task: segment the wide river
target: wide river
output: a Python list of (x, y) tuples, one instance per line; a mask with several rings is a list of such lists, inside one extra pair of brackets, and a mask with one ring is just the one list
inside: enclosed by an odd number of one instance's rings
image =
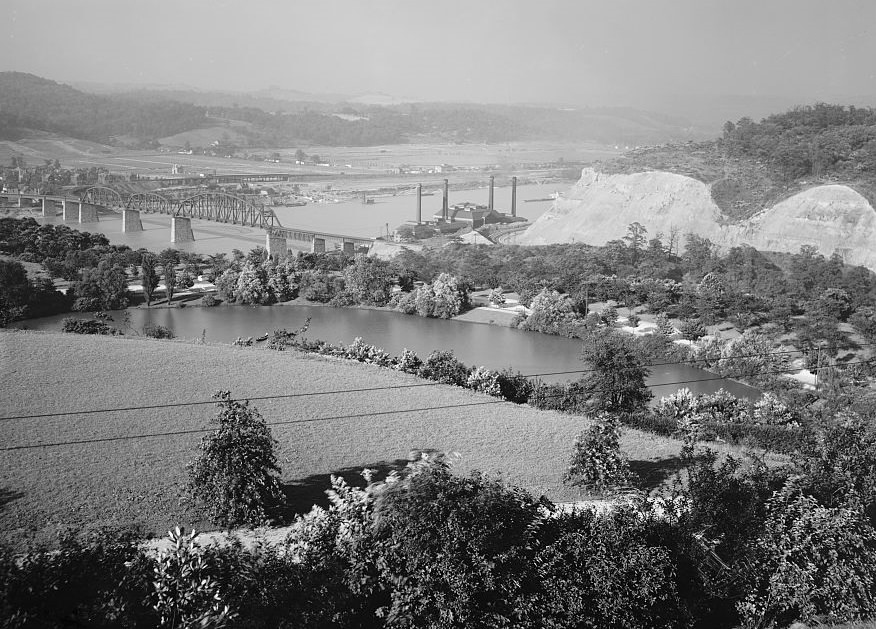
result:
[[(265, 307), (222, 306), (212, 308), (152, 309), (129, 309), (132, 327), (140, 331), (147, 322), (171, 327), (179, 338), (198, 339), (205, 335), (207, 341), (228, 343), (239, 337), (257, 336), (278, 329), (298, 329), (309, 316), (311, 320), (307, 338), (349, 344), (357, 336), (397, 356), (407, 347), (424, 359), (433, 349), (452, 350), (459, 359), (469, 365), (481, 365), (497, 370), (507, 368), (551, 382), (574, 380), (580, 377), (584, 364), (580, 361), (581, 341), (492, 325), (449, 320), (428, 319), (389, 311), (297, 305)], [(713, 393), (722, 387), (738, 397), (759, 398), (757, 390), (687, 365), (652, 366), (648, 383), (657, 398), (673, 393), (683, 386), (695, 393)], [(59, 330), (65, 314), (20, 322), (19, 327), (42, 330)], [(116, 323), (122, 320), (122, 312), (112, 312)]]

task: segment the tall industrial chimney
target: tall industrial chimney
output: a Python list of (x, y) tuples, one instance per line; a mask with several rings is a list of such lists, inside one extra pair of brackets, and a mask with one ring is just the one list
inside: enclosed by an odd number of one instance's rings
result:
[(416, 220), (418, 225), (422, 223), (422, 184), (417, 184), (417, 216)]
[(448, 179), (443, 179), (443, 198), (442, 215), (444, 220), (446, 221), (448, 217), (449, 213), (449, 183)]
[(512, 192), (511, 209), (511, 213), (512, 217), (516, 217), (517, 180), (517, 176), (512, 176)]
[(494, 177), (493, 175), (490, 176), (489, 193), (488, 209), (492, 212), (494, 208)]

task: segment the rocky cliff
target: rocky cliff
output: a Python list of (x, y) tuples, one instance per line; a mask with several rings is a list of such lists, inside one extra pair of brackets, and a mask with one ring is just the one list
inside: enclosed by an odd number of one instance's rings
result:
[(796, 252), (803, 245), (813, 245), (826, 257), (838, 250), (849, 264), (860, 264), (876, 270), (876, 212), (863, 196), (847, 186), (827, 185), (814, 187), (792, 196), (744, 221), (732, 225), (713, 202), (708, 184), (686, 176), (660, 171), (607, 175), (586, 167), (579, 182), (515, 241), (520, 244), (540, 244), (576, 242), (598, 245), (625, 236), (629, 223), (640, 222), (651, 236), (661, 232), (665, 237), (675, 230), (680, 234), (694, 232), (725, 248), (745, 244), (764, 250)]

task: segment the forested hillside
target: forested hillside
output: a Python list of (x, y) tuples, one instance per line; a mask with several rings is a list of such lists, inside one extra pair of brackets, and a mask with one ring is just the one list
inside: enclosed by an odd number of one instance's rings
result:
[(645, 170), (663, 170), (693, 177), (710, 185), (713, 200), (730, 219), (745, 219), (795, 193), (819, 183), (846, 183), (863, 195), (873, 204), (876, 199), (876, 109), (819, 103), (772, 115), (757, 123), (747, 118), (725, 123), (722, 137), (708, 142), (650, 147), (634, 151), (615, 161), (600, 165), (600, 171), (612, 174), (639, 172)]
[(26, 129), (51, 131), (77, 138), (111, 144), (116, 136), (129, 136), (140, 139), (156, 138), (192, 129), (205, 124), (206, 117), (204, 108), (168, 100), (153, 100), (145, 101), (120, 97), (107, 97), (83, 93), (68, 86), (28, 74), (15, 72), (1, 72), (0, 77), (0, 139), (17, 139), (24, 136)]

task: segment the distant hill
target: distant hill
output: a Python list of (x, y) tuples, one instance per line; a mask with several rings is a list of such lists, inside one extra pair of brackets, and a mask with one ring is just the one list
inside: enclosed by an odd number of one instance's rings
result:
[(205, 109), (165, 99), (147, 101), (123, 97), (111, 97), (84, 93), (69, 86), (28, 74), (16, 72), (0, 72), (0, 139), (18, 139), (27, 135), (27, 129), (59, 133), (75, 138), (104, 143), (113, 143), (116, 136), (129, 136), (142, 139), (158, 138), (205, 125)]
[(292, 101), (302, 93), (274, 88), (250, 94), (182, 89), (164, 90), (153, 89), (111, 94), (86, 93), (69, 86), (25, 73), (0, 72), (0, 139), (20, 139), (31, 130), (46, 131), (107, 144), (147, 144), (156, 140), (223, 124), (235, 127), (234, 143), (239, 146), (293, 147), (301, 144), (339, 146), (369, 146), (417, 141), (467, 143), (490, 143), (531, 140), (573, 141), (630, 146), (696, 139), (685, 119), (627, 108), (568, 108), (440, 103), (409, 103), (379, 104), (372, 98), (337, 103)]

